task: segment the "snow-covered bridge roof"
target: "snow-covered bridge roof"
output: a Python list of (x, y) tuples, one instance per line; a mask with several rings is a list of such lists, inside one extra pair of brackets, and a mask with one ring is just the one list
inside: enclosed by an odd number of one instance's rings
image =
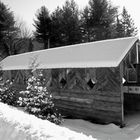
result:
[(1, 61), (0, 65), (1, 65), (3, 70), (11, 70), (26, 69), (30, 69), (30, 67), (29, 67), (34, 59), (36, 60), (36, 64), (39, 64), (38, 67), (39, 68), (47, 69), (52, 68), (78, 68), (95, 67), (93, 68), (102, 67), (117, 67), (128, 52), (134, 44), (138, 39), (137, 37), (130, 37), (126, 38), (123, 38), (106, 40), (87, 43), (73, 45), (56, 48), (50, 49), (31, 52), (17, 55), (10, 56)]

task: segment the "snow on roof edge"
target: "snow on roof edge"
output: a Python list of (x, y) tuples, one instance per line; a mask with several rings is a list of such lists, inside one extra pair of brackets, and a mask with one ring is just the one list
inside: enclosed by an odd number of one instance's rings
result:
[[(89, 62), (87, 63), (82, 63), (81, 62), (80, 67), (79, 67), (79, 63), (70, 63), (69, 65), (69, 63), (61, 65), (59, 64), (56, 65), (55, 63), (55, 67), (52, 63), (52, 65), (48, 65), (48, 67), (46, 68), (46, 65), (41, 64), (41, 66), (38, 66), (37, 69), (51, 69), (55, 69), (57, 66), (58, 70), (60, 68), (67, 68), (65, 67), (69, 68), (100, 68), (98, 67), (102, 68), (111, 67), (117, 67), (115, 66), (119, 63), (115, 62), (116, 63), (112, 62), (108, 62), (109, 64), (109, 65), (105, 63), (107, 62), (101, 62), (105, 64), (102, 66), (98, 65), (98, 63), (94, 63), (94, 65), (91, 61), (91, 63)], [(23, 66), (19, 66), (15, 67), (10, 66), (3, 69), (3, 70), (7, 71), (8, 70), (28, 70), (32, 68), (29, 67), (23, 68)]]
[[(137, 41), (139, 39), (138, 36), (135, 36), (131, 37), (126, 37), (111, 39), (107, 39), (103, 40), (95, 41), (84, 43), (76, 44), (72, 45), (62, 46), (59, 47), (46, 49), (29, 52), (27, 52), (20, 54), (16, 54), (19, 56), (28, 54), (32, 54), (33, 52), (33, 54), (39, 52), (43, 52), (47, 50), (48, 51), (57, 50), (61, 49), (65, 49), (69, 47), (74, 47), (78, 45), (78, 46), (91, 44), (96, 43), (94, 44), (104, 42), (109, 42), (114, 40), (114, 41), (118, 40), (122, 40), (131, 38), (135, 38)], [(13, 57), (17, 55), (10, 55), (12, 56), (7, 56), (9, 57)]]

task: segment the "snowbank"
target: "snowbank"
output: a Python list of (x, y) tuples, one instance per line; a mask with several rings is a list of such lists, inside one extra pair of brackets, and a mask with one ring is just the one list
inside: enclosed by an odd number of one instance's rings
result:
[(25, 139), (32, 140), (74, 140), (96, 140), (91, 137), (92, 136), (87, 136), (81, 133), (79, 133), (72, 131), (67, 128), (58, 126), (46, 120), (42, 120), (35, 117), (36, 116), (30, 115), (25, 113), (2, 103), (0, 103), (0, 140), (27, 140)]
[(63, 126), (58, 126), (46, 120), (43, 120), (39, 119), (32, 115), (27, 114), (21, 111), (9, 106), (2, 103), (0, 103), (0, 140), (53, 140), (104, 140), (140, 140), (140, 113), (134, 114), (129, 115), (131, 116), (126, 117), (126, 126), (123, 128), (118, 128), (120, 127), (113, 124), (104, 125), (94, 124), (87, 121), (81, 120), (75, 119), (77, 120), (66, 119), (62, 125)]

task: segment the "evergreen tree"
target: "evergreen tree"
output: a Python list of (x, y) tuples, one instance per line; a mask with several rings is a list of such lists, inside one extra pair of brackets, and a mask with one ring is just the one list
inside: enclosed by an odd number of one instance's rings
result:
[(118, 37), (116, 38), (121, 37), (126, 37), (135, 36), (137, 33), (137, 29), (134, 24), (134, 22), (130, 15), (129, 13), (128, 15), (128, 12), (124, 6), (122, 12), (119, 16), (117, 16), (116, 26), (116, 30), (115, 37)]
[(35, 38), (37, 38), (37, 40), (44, 43), (44, 49), (50, 48), (49, 47), (49, 45), (51, 33), (51, 20), (48, 9), (44, 6), (43, 6), (37, 11), (36, 16), (36, 20), (34, 20), (35, 25), (34, 23), (34, 25), (36, 29), (35, 33), (34, 31)]
[[(56, 34), (57, 36), (52, 36), (54, 37), (52, 41), (52, 42), (57, 41), (59, 42), (56, 42), (56, 46), (59, 45), (67, 45), (79, 43), (81, 42), (81, 34), (80, 27), (79, 12), (77, 4), (73, 1), (75, 0), (70, 0), (72, 1), (66, 1), (62, 9), (58, 8), (57, 9), (52, 15), (52, 21), (54, 30), (53, 31), (53, 35), (55, 35)], [(58, 31), (59, 31), (59, 35), (58, 35)], [(57, 29), (57, 30), (54, 29), (58, 28)]]
[[(91, 37), (87, 40), (93, 41), (94, 40), (100, 40), (104, 39), (113, 38), (112, 33), (113, 31), (114, 33), (114, 27), (115, 19), (117, 12), (117, 8), (112, 6), (107, 0), (90, 0), (88, 8), (86, 6), (86, 8), (83, 13), (84, 23), (84, 29), (86, 25), (87, 34), (88, 32), (88, 37)], [(88, 19), (86, 16), (84, 15), (88, 15)]]
[(61, 123), (62, 119), (61, 115), (57, 110), (54, 105), (53, 100), (52, 94), (49, 92), (48, 91), (46, 85), (46, 80), (44, 76), (43, 75), (41, 70), (33, 70), (33, 74), (34, 73), (31, 77), (30, 76), (27, 82), (27, 87), (25, 91), (21, 91), (20, 93), (21, 97), (20, 96), (18, 102), (19, 106), (25, 107), (25, 111), (30, 112), (28, 113), (33, 114), (38, 117), (42, 119), (46, 119), (54, 123), (59, 124)]
[(9, 8), (7, 8), (7, 6), (3, 3), (0, 1), (0, 40), (6, 39), (7, 38), (15, 31), (14, 24), (15, 24), (14, 17), (13, 13), (11, 12)]
[(129, 13), (128, 15), (128, 12), (125, 7), (123, 7), (122, 16), (122, 22), (124, 33), (124, 37), (127, 37), (132, 36), (137, 34), (137, 29), (134, 24), (134, 22), (130, 15)]
[(12, 51), (11, 43), (13, 38), (15, 38), (16, 34), (17, 36), (18, 28), (15, 27), (15, 22), (13, 12), (11, 12), (9, 8), (3, 3), (0, 0), (0, 48), (1, 54), (3, 54), (5, 56), (10, 55)]
[(77, 4), (73, 1), (75, 0), (70, 0), (72, 1), (66, 1), (65, 5), (63, 7), (63, 20), (65, 20), (65, 22), (63, 22), (64, 30), (65, 39), (66, 45), (79, 43), (81, 41), (80, 32), (79, 17), (79, 13)]
[(51, 32), (52, 30), (51, 39), (51, 47), (58, 47), (63, 45), (64, 44), (63, 39), (63, 21), (64, 23), (63, 18), (62, 12), (63, 13), (62, 9), (60, 7), (56, 7), (58, 8), (53, 12), (51, 16), (52, 20), (52, 28)]
[(82, 42), (89, 42), (91, 40), (92, 36), (92, 28), (90, 28), (90, 15), (89, 8), (87, 5), (83, 11), (81, 18), (81, 22), (80, 20), (81, 24), (81, 28), (82, 36)]

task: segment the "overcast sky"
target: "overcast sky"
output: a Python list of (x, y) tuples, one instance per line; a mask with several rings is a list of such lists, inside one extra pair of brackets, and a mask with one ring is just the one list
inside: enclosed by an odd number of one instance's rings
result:
[[(19, 18), (19, 17), (27, 23), (27, 25), (30, 29), (34, 29), (32, 23), (33, 25), (33, 19), (35, 18), (35, 14), (37, 10), (38, 9), (42, 6), (44, 5), (48, 8), (50, 12), (54, 10), (57, 6), (62, 6), (64, 4), (65, 0), (0, 0), (4, 3), (14, 12), (15, 16)], [(138, 29), (140, 33), (140, 9), (139, 0), (112, 0), (110, 1), (114, 4), (113, 5), (121, 7), (119, 8), (121, 9), (124, 5), (133, 19), (134, 19), (135, 23), (135, 24), (138, 28)], [(79, 6), (80, 10), (81, 9), (86, 5), (87, 5), (89, 0), (75, 0), (75, 1)]]

